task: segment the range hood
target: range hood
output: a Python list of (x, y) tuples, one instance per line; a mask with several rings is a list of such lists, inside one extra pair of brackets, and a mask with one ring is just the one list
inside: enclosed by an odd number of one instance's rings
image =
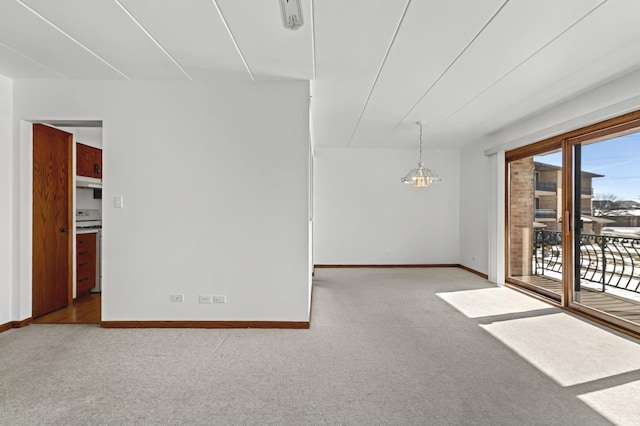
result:
[(76, 176), (76, 187), (82, 188), (101, 189), (102, 187), (102, 180), (100, 179), (82, 176)]

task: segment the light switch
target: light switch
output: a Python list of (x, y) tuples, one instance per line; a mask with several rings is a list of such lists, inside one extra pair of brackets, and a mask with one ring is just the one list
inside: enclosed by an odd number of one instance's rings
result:
[(115, 196), (114, 199), (114, 207), (117, 208), (123, 208), (123, 196)]

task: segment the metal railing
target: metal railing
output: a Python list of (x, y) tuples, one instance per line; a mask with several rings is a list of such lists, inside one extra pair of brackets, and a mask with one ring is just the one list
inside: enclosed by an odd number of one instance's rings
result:
[[(634, 292), (640, 293), (640, 238), (630, 238), (606, 236), (589, 234), (580, 234), (580, 276), (582, 280), (600, 284), (603, 292), (606, 291), (606, 286), (618, 288)], [(548, 272), (562, 273), (562, 239), (561, 232), (556, 231), (534, 230), (534, 275), (543, 275)]]
[(557, 191), (557, 184), (554, 182), (535, 182), (535, 189), (538, 190), (544, 191), (555, 192)]
[(549, 271), (558, 273), (562, 273), (562, 232), (538, 230), (534, 230), (534, 245), (533, 249), (534, 271), (534, 275), (543, 275)]
[[(540, 191), (557, 192), (557, 183), (553, 182), (544, 182), (536, 181), (535, 184), (535, 189)], [(593, 188), (589, 187), (582, 187), (580, 193), (586, 195), (593, 195)]]
[(554, 218), (554, 220), (557, 216), (557, 212), (556, 209), (535, 209), (535, 218)]
[[(554, 218), (554, 220), (557, 216), (557, 210), (555, 209), (535, 209), (534, 216), (536, 218)], [(592, 211), (590, 210), (585, 210), (581, 211), (581, 215), (592, 216)]]
[(593, 195), (593, 188), (589, 187), (584, 187), (582, 188), (581, 189), (581, 194), (588, 195)]

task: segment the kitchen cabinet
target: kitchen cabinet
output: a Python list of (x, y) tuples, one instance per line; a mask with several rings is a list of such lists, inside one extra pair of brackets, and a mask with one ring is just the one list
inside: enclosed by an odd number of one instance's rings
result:
[(82, 292), (84, 294), (96, 286), (97, 261), (97, 232), (76, 234), (76, 297), (80, 296)]
[(91, 177), (93, 178), (102, 179), (102, 151), (103, 150), (79, 143), (76, 143), (76, 174), (79, 176)]

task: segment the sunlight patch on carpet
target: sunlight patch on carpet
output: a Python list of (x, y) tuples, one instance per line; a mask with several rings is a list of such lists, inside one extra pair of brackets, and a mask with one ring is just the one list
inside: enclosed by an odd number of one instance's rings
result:
[(563, 386), (570, 386), (640, 369), (640, 344), (633, 342), (566, 314), (560, 313), (543, 316), (496, 322), (480, 326), (558, 383)]
[(633, 382), (577, 396), (580, 399), (600, 414), (617, 425), (640, 425), (640, 381)]
[(501, 287), (442, 293), (435, 293), (441, 298), (463, 314), (470, 318), (475, 318), (508, 314), (526, 312), (545, 309), (549, 309), (551, 306), (543, 302), (510, 289)]

